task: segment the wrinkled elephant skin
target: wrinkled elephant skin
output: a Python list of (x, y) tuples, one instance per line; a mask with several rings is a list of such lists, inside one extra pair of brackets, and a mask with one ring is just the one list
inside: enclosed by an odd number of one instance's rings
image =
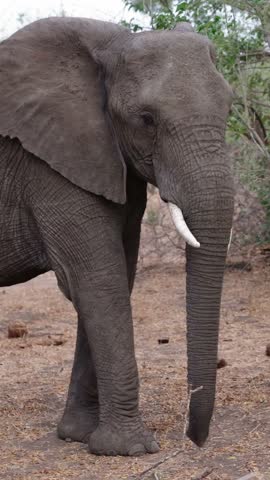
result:
[(187, 245), (187, 322), (188, 382), (191, 395), (188, 435), (199, 446), (207, 439), (214, 404), (219, 317), (224, 267), (232, 220), (233, 202), (233, 183), (225, 145), (225, 126), (232, 99), (231, 89), (216, 69), (214, 48), (208, 39), (193, 32), (188, 24), (179, 24), (174, 30), (133, 34), (129, 30), (114, 24), (85, 19), (67, 18), (50, 18), (28, 25), (0, 44), (0, 287), (26, 281), (49, 270), (54, 270), (60, 288), (72, 303), (78, 314), (77, 344), (65, 411), (57, 429), (60, 437), (88, 443), (91, 453), (110, 455), (134, 455), (157, 452), (159, 447), (153, 435), (142, 422), (138, 406), (138, 377), (134, 346), (130, 298), (136, 270), (142, 217), (145, 209), (147, 182), (157, 185), (162, 199), (169, 203), (176, 216), (176, 222), (190, 237), (197, 248)]

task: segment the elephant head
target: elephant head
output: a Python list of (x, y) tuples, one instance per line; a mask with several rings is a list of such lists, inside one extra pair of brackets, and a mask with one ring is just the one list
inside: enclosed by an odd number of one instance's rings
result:
[(208, 39), (193, 32), (186, 23), (171, 31), (132, 33), (116, 25), (84, 19), (52, 19), (37, 22), (21, 30), (1, 44), (1, 87), (5, 94), (0, 103), (0, 133), (12, 137), (18, 137), (25, 148), (42, 159), (76, 185), (116, 203), (126, 203), (125, 182), (126, 168), (130, 168), (145, 180), (158, 186), (162, 200), (169, 203), (176, 226), (187, 240), (187, 325), (188, 382), (191, 393), (188, 435), (198, 445), (202, 445), (207, 437), (214, 404), (220, 307), (224, 268), (232, 221), (233, 205), (233, 183), (225, 145), (225, 126), (232, 99), (231, 89), (216, 68), (214, 48)]

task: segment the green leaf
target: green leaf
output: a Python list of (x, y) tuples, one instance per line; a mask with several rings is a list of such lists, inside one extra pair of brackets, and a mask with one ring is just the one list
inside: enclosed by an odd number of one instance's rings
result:
[(176, 12), (182, 12), (187, 10), (188, 8), (188, 3), (186, 2), (182, 2), (178, 4), (176, 8)]

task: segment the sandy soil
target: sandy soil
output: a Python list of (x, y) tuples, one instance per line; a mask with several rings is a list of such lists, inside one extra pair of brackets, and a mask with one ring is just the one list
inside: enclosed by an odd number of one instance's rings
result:
[[(217, 404), (209, 440), (203, 449), (199, 449), (183, 436), (187, 401), (186, 386), (185, 297), (185, 283), (184, 266), (160, 266), (139, 272), (133, 298), (133, 306), (136, 341), (136, 349), (141, 381), (141, 409), (146, 423), (154, 430), (161, 447), (160, 453), (136, 458), (117, 458), (97, 457), (89, 454), (85, 445), (64, 442), (56, 438), (56, 424), (63, 410), (72, 361), (75, 340), (76, 320), (72, 307), (58, 291), (53, 273), (47, 274), (26, 284), (0, 290), (1, 317), (0, 328), (0, 376), (1, 380), (0, 403), (1, 424), (0, 429), (0, 478), (7, 480), (72, 480), (122, 480), (126, 479), (171, 480), (235, 480), (254, 471), (254, 479), (270, 480), (270, 358), (265, 355), (266, 344), (270, 342), (270, 267), (262, 260), (255, 261), (251, 271), (227, 270), (225, 280), (219, 357), (225, 359), (228, 365), (218, 371)], [(20, 319), (28, 325), (29, 333), (25, 339), (7, 339), (8, 323)], [(168, 344), (159, 344), (158, 339), (169, 339)]]

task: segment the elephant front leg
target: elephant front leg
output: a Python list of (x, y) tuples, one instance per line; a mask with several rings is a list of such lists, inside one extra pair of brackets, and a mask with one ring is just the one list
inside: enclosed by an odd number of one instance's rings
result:
[(77, 339), (73, 366), (67, 400), (64, 413), (62, 418), (58, 425), (58, 436), (62, 439), (68, 439), (80, 442), (87, 443), (90, 435), (98, 426), (98, 415), (99, 411), (98, 404), (98, 398), (96, 374), (95, 369), (86, 334), (82, 321), (78, 317)]
[[(60, 438), (65, 439), (69, 438), (74, 441), (87, 442), (91, 433), (98, 427), (98, 398), (96, 372), (86, 334), (82, 321), (78, 320), (77, 340), (73, 367), (66, 405), (64, 414), (58, 426), (58, 434)], [(123, 244), (125, 255), (127, 275), (130, 294), (133, 288), (135, 278), (140, 239), (141, 223), (146, 204), (146, 183), (128, 173), (128, 199), (125, 226), (123, 232)], [(62, 289), (66, 295), (65, 288)]]
[[(90, 435), (89, 444), (90, 452), (102, 455), (137, 455), (149, 452), (153, 453), (158, 451), (158, 446), (152, 434), (145, 427), (139, 415), (138, 400), (138, 374), (134, 351), (133, 330), (131, 315), (130, 298), (124, 253), (122, 251), (121, 258), (113, 257), (109, 268), (103, 266), (85, 285), (84, 281), (78, 286), (76, 302), (76, 306), (83, 320), (95, 366), (98, 388), (99, 410), (99, 427)], [(91, 293), (85, 286), (91, 284)]]
[[(62, 439), (69, 439), (80, 442), (87, 443), (91, 433), (97, 428), (99, 411), (96, 372), (86, 334), (82, 321), (79, 318), (78, 322), (76, 347), (73, 366), (67, 400), (65, 410), (62, 418), (58, 426), (58, 436)], [(140, 239), (141, 224), (146, 202), (146, 185), (137, 181), (136, 187), (136, 194), (140, 196), (134, 199), (131, 191), (130, 194), (131, 199), (128, 205), (127, 219), (123, 234), (123, 243), (125, 254), (128, 283), (131, 295), (135, 278)]]

